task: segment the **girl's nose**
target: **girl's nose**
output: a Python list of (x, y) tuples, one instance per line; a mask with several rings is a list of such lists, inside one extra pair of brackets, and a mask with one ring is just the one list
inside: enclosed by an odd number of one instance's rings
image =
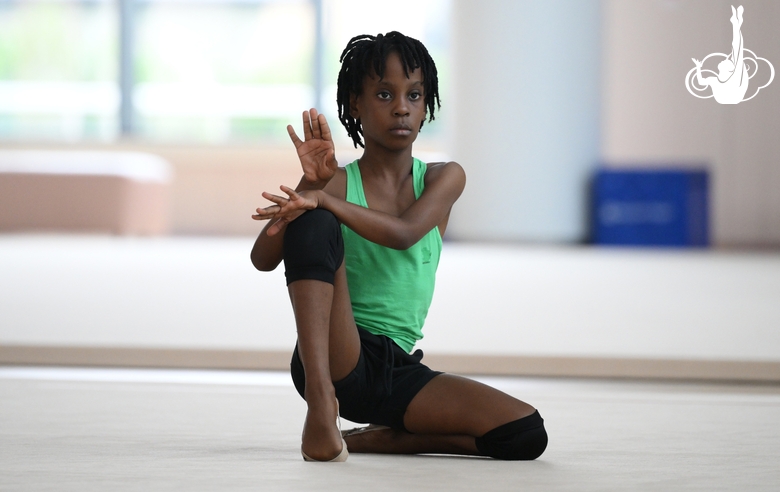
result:
[(405, 101), (401, 98), (394, 108), (393, 116), (408, 116), (409, 114), (409, 110), (407, 105)]

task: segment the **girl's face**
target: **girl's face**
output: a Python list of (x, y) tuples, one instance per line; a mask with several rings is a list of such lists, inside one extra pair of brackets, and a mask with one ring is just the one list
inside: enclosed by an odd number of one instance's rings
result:
[(374, 144), (392, 150), (402, 150), (412, 145), (426, 116), (425, 94), (421, 70), (417, 69), (406, 75), (398, 53), (390, 53), (386, 62), (384, 77), (380, 79), (375, 73), (364, 78), (362, 95), (351, 97), (351, 115), (360, 120), (367, 149)]

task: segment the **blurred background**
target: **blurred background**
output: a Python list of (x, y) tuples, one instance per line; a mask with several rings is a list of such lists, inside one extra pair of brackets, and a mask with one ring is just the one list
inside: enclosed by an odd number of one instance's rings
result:
[[(524, 372), (521, 358), (672, 360), (761, 364), (763, 377), (780, 378), (780, 142), (780, 94), (776, 80), (749, 101), (729, 106), (691, 96), (684, 84), (693, 60), (731, 51), (730, 2), (723, 0), (400, 0), (390, 3), (350, 0), (0, 0), (0, 337), (0, 363), (77, 363), (230, 366), (243, 353), (239, 367), (282, 366), (295, 336), (281, 278), (253, 273), (247, 255), (260, 225), (248, 217), (263, 202), (259, 192), (295, 184), (301, 175), (285, 125), (300, 127), (300, 112), (315, 106), (329, 118), (342, 166), (359, 156), (336, 117), (335, 84), (341, 51), (352, 36), (397, 30), (424, 41), (439, 69), (442, 109), (417, 139), (416, 154), (425, 160), (455, 159), (465, 167), (469, 184), (453, 213), (446, 244), (459, 263), (444, 261), (429, 324), (433, 354), (506, 357), (507, 372)], [(757, 55), (780, 67), (780, 6), (774, 0), (744, 0), (743, 42)], [(774, 71), (758, 62), (751, 88), (768, 82)], [(465, 308), (482, 303), (493, 310), (471, 319)], [(472, 343), (474, 326), (479, 325), (485, 343)]]

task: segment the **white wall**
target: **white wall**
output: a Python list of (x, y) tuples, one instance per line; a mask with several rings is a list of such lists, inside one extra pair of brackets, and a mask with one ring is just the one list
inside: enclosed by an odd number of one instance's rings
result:
[(460, 239), (578, 242), (586, 236), (586, 183), (599, 158), (600, 5), (597, 0), (514, 1), (484, 0), (479, 2), (463, 0), (454, 3), (452, 32), (453, 92), (450, 105), (454, 114), (451, 153), (466, 168), (468, 183), (450, 223), (448, 235)]
[[(599, 161), (616, 168), (647, 166), (708, 166), (711, 172), (711, 240), (716, 245), (779, 246), (780, 234), (780, 77), (753, 99), (737, 105), (720, 105), (712, 99), (697, 99), (685, 89), (684, 76), (694, 66), (691, 59), (731, 50), (730, 2), (725, 0), (480, 1), (455, 0), (453, 12), (453, 123), (451, 154), (466, 167), (469, 181), (451, 225), (452, 238), (569, 242), (583, 238), (586, 225), (587, 178)], [(780, 71), (780, 3), (775, 0), (746, 0), (742, 32), (746, 47), (773, 63)]]
[[(720, 105), (712, 99), (698, 99), (689, 94), (684, 85), (685, 74), (694, 66), (691, 58), (701, 59), (713, 52), (730, 53), (732, 30), (730, 21), (732, 1), (720, 0), (663, 1), (657, 0), (603, 0), (604, 15), (603, 156), (610, 167), (623, 167), (679, 164), (684, 166), (706, 164), (712, 172), (711, 199), (713, 243), (720, 245), (780, 245), (780, 80), (776, 79), (753, 99), (736, 105)], [(773, 63), (776, 71), (780, 68), (780, 3), (774, 0), (744, 0), (744, 22), (742, 29), (745, 47)]]

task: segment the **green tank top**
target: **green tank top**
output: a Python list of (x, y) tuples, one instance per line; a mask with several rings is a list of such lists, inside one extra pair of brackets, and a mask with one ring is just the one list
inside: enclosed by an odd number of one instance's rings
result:
[[(388, 336), (407, 352), (411, 352), (416, 342), (423, 338), (422, 329), (433, 296), (436, 272), (442, 248), (442, 240), (437, 226), (428, 232), (421, 240), (406, 250), (397, 250), (379, 245), (365, 239), (349, 228), (342, 224), (348, 285), (356, 324), (374, 334)], [(346, 166), (347, 180), (346, 201), (368, 208), (357, 160)], [(412, 171), (415, 196), (418, 200), (424, 189), (424, 177), (428, 165), (415, 158)]]

